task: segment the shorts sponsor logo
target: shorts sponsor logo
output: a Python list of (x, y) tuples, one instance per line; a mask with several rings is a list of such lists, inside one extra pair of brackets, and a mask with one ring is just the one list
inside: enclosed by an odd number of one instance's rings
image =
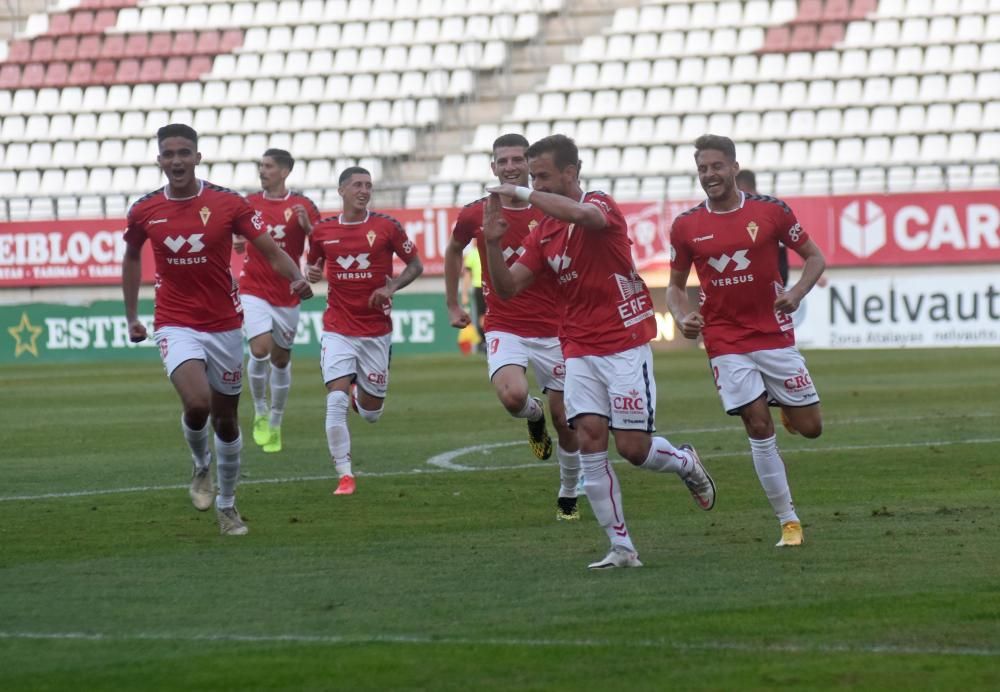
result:
[(386, 385), (387, 381), (387, 376), (385, 372), (375, 372), (367, 374), (367, 379), (370, 383), (382, 386)]
[(222, 374), (222, 380), (224, 383), (237, 384), (241, 382), (242, 376), (242, 369), (238, 369), (233, 371), (224, 371)]
[(645, 412), (645, 402), (638, 390), (633, 389), (628, 392), (626, 396), (617, 396), (613, 397), (612, 402), (613, 408), (618, 412), (624, 413)]
[(805, 369), (800, 368), (795, 376), (785, 380), (783, 384), (787, 392), (792, 393), (797, 393), (811, 388), (813, 385), (810, 375)]
[(561, 363), (553, 367), (552, 374), (557, 377), (565, 377), (565, 364)]

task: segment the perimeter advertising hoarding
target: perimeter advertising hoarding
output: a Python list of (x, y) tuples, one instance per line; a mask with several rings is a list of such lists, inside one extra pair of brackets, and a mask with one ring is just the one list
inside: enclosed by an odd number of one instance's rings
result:
[[(897, 195), (871, 195), (786, 198), (802, 224), (825, 253), (829, 266), (931, 265), (1000, 262), (1000, 193), (979, 191)], [(123, 219), (0, 223), (0, 287), (60, 286), (116, 284), (120, 282), (120, 266), (124, 248), (122, 239)], [(665, 285), (669, 262), (669, 229), (673, 218), (693, 204), (683, 201), (620, 204), (628, 220), (636, 265), (651, 285)], [(398, 219), (418, 247), (428, 276), (442, 275), (444, 251), (460, 207), (384, 210)], [(147, 245), (143, 260), (143, 278), (147, 283), (153, 280), (152, 256)], [(243, 258), (234, 254), (234, 269), (237, 274)]]

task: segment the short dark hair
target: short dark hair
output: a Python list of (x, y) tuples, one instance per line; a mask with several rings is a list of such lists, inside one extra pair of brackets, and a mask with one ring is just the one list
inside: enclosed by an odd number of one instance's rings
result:
[(736, 174), (735, 179), (738, 187), (747, 189), (751, 191), (755, 192), (757, 188), (755, 173), (749, 169), (742, 169)]
[(495, 157), (496, 149), (504, 147), (522, 147), (526, 149), (531, 145), (523, 135), (515, 133), (508, 133), (500, 136), (493, 142), (492, 151)]
[(366, 169), (360, 166), (352, 166), (343, 170), (339, 177), (338, 185), (342, 185), (355, 174), (361, 174), (371, 176), (370, 172)]
[(561, 134), (555, 134), (543, 138), (532, 144), (527, 151), (527, 158), (536, 158), (547, 153), (553, 153), (553, 161), (557, 168), (561, 170), (570, 165), (580, 168), (579, 151), (573, 139)]
[(272, 158), (278, 165), (291, 171), (294, 166), (294, 160), (291, 154), (285, 150), (274, 148), (269, 148), (264, 152), (263, 156)]
[(193, 128), (186, 124), (174, 123), (163, 126), (157, 130), (157, 138), (158, 144), (165, 139), (173, 137), (180, 137), (185, 138), (193, 142), (196, 148), (198, 140), (198, 134)]
[(696, 150), (696, 154), (704, 150), (714, 150), (719, 151), (725, 155), (730, 161), (735, 161), (736, 157), (734, 143), (730, 138), (723, 136), (709, 134), (705, 134), (696, 139), (694, 145)]

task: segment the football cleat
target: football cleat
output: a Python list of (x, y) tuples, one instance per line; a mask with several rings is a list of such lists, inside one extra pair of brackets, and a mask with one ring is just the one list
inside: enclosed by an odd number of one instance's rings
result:
[(333, 492), (334, 495), (350, 495), (354, 494), (356, 487), (355, 477), (349, 475), (345, 475), (339, 479), (338, 487)]
[(577, 498), (559, 497), (557, 500), (557, 520), (562, 521), (578, 521), (580, 518), (580, 513), (577, 504)]
[(699, 456), (693, 446), (685, 444), (678, 447), (690, 454), (694, 462), (693, 468), (683, 480), (696, 504), (703, 510), (708, 511), (714, 507), (716, 494), (716, 488), (713, 480), (701, 462)]
[(270, 438), (269, 415), (255, 415), (253, 422), (253, 440), (257, 445), (262, 446), (268, 442)]
[(206, 511), (212, 506), (215, 495), (210, 469), (210, 464), (203, 467), (193, 467), (192, 476), (189, 493), (193, 506), (199, 511)]
[(262, 445), (262, 451), (266, 453), (273, 453), (280, 452), (282, 448), (281, 431), (280, 427), (270, 428), (270, 436), (266, 443)]
[(589, 564), (588, 569), (596, 570), (603, 569), (635, 567), (641, 567), (642, 563), (638, 558), (637, 552), (631, 551), (621, 546), (613, 546), (611, 550), (603, 560)]
[(782, 536), (778, 543), (776, 543), (776, 547), (790, 547), (801, 546), (804, 542), (803, 530), (800, 522), (796, 521), (790, 521), (782, 524)]
[(223, 509), (216, 508), (216, 512), (221, 535), (244, 535), (248, 534), (248, 528), (243, 521), (237, 509), (235, 506)]
[(548, 433), (546, 426), (546, 419), (541, 400), (536, 397), (534, 399), (543, 412), (540, 418), (536, 421), (527, 421), (529, 440), (529, 444), (534, 455), (541, 460), (546, 460), (550, 458), (552, 453), (552, 440)]
[(780, 409), (780, 419), (783, 426), (789, 434), (794, 435), (798, 435), (798, 431), (794, 428), (790, 418), (789, 418), (784, 409)]

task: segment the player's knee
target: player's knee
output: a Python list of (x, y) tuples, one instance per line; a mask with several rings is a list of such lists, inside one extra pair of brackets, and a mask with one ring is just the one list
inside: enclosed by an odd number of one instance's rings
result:
[(211, 413), (211, 404), (209, 398), (197, 399), (186, 401), (184, 408), (184, 419), (188, 426), (194, 429), (201, 429), (208, 420)]
[(822, 433), (822, 419), (814, 419), (816, 420), (797, 421), (795, 424), (796, 431), (806, 438), (813, 439), (820, 437)]
[(363, 408), (359, 404), (357, 408), (359, 414), (366, 422), (373, 423), (377, 422), (383, 413), (384, 407), (380, 407), (377, 409), (371, 410)]
[(497, 394), (500, 401), (505, 408), (510, 414), (515, 416), (524, 408), (527, 398), (527, 391), (509, 387), (498, 390)]
[(768, 418), (755, 418), (757, 417), (745, 421), (746, 429), (749, 437), (755, 439), (767, 439), (775, 434), (774, 422)]

